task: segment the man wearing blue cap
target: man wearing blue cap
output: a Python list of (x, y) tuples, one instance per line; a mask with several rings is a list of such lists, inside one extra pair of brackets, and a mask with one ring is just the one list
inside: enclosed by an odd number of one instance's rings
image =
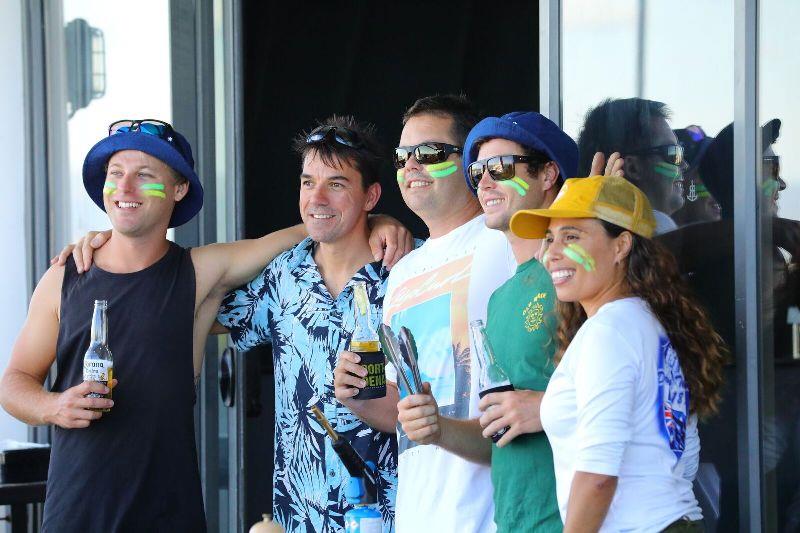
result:
[[(204, 531), (206, 526), (196, 452), (193, 413), (195, 394), (194, 378), (202, 362), (202, 346), (193, 354), (194, 331), (208, 331), (225, 292), (255, 276), (269, 258), (303, 238), (301, 229), (290, 229), (259, 239), (186, 250), (166, 239), (167, 229), (187, 222), (202, 208), (203, 194), (188, 141), (167, 123), (151, 120), (129, 120), (112, 123), (108, 135), (89, 151), (83, 166), (84, 185), (91, 198), (110, 216), (113, 238), (95, 253), (94, 266), (80, 277), (73, 260), (51, 267), (39, 282), (31, 300), (29, 314), (12, 351), (11, 359), (0, 383), (0, 401), (9, 413), (30, 425), (54, 424), (54, 431), (42, 531)], [(112, 399), (103, 397), (110, 389), (98, 382), (83, 382), (83, 355), (89, 345), (93, 304), (97, 300), (107, 301), (107, 342), (114, 355), (114, 376), (120, 378)], [(54, 361), (57, 365), (57, 377), (50, 392), (41, 388)]]
[(508, 428), (492, 447), (492, 478), (495, 509), (494, 519), (499, 531), (561, 531), (562, 527), (556, 497), (552, 453), (538, 420), (538, 406), (552, 371), (555, 323), (552, 318), (556, 296), (548, 273), (535, 257), (539, 243), (518, 238), (509, 229), (510, 218), (518, 210), (550, 206), (565, 176), (573, 176), (576, 170), (577, 148), (576, 143), (551, 121), (536, 112), (516, 112), (482, 120), (469, 134), (465, 147), (465, 175), (472, 190), (476, 192), (485, 213), (487, 226), (503, 231), (511, 244), (518, 265), (515, 275), (495, 291), (489, 300), (486, 330), (497, 360), (516, 390), (486, 394), (480, 401), (482, 434), (488, 438)]
[[(564, 179), (576, 175), (578, 152), (576, 143), (550, 120), (536, 112), (516, 112), (497, 117), (487, 117), (469, 133), (464, 150), (465, 174), (471, 189), (476, 192), (485, 213), (487, 226), (504, 232), (512, 247), (518, 266), (515, 275), (493, 293), (488, 305), (486, 330), (497, 360), (516, 390), (486, 394), (481, 400), (483, 436), (488, 438), (507, 428), (492, 448), (492, 474), (495, 508), (495, 520), (499, 531), (561, 531), (562, 527), (556, 497), (552, 452), (539, 422), (539, 405), (553, 368), (555, 322), (553, 314), (556, 297), (550, 275), (536, 257), (541, 242), (519, 238), (510, 231), (509, 222), (514, 213), (522, 209), (546, 208), (553, 202)], [(616, 153), (609, 158), (608, 172), (621, 173), (621, 159)], [(602, 154), (597, 154), (592, 171), (598, 173), (603, 161)]]

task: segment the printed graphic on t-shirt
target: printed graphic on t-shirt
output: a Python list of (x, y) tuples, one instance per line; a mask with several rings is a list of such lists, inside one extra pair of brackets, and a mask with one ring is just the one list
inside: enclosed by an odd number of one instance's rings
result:
[(526, 330), (530, 333), (539, 329), (543, 323), (544, 317), (544, 309), (543, 302), (547, 297), (547, 293), (541, 292), (534, 297), (527, 305), (523, 311), (524, 323)]
[[(384, 308), (384, 320), (396, 333), (403, 326), (409, 329), (414, 336), (419, 354), (418, 364), (422, 380), (431, 382), (431, 388), (442, 415), (457, 418), (467, 418), (469, 414), (470, 386), (470, 351), (468, 327), (468, 294), (472, 256), (470, 255), (410, 279), (399, 285), (393, 290), (389, 306)], [(399, 453), (414, 446), (399, 428)]]
[(681, 457), (685, 448), (686, 427), (689, 410), (689, 392), (676, 353), (667, 337), (663, 336), (660, 339), (658, 366), (658, 393), (656, 406), (660, 429), (677, 459)]

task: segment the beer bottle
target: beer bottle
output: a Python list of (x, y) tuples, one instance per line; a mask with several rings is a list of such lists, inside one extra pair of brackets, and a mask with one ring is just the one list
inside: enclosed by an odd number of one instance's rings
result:
[[(83, 380), (98, 382), (110, 387), (113, 377), (113, 361), (112, 354), (107, 345), (107, 300), (95, 300), (91, 328), (91, 338), (89, 347), (85, 354), (83, 362)], [(106, 398), (111, 399), (112, 393), (110, 388), (108, 394), (90, 393), (85, 397), (96, 398)], [(95, 411), (108, 412), (110, 408), (94, 409)]]
[[(515, 389), (507, 375), (500, 366), (497, 361), (485, 330), (483, 320), (475, 320), (470, 322), (470, 328), (476, 357), (479, 367), (479, 397), (481, 398), (490, 393), (510, 391)], [(496, 442), (511, 428), (507, 426), (492, 435), (492, 441)]]
[(380, 345), (377, 332), (371, 322), (370, 306), (365, 282), (360, 281), (353, 284), (353, 306), (355, 318), (355, 327), (350, 342), (350, 350), (360, 356), (360, 364), (366, 368), (368, 374), (363, 377), (367, 384), (352, 398), (361, 400), (379, 398), (386, 396), (385, 358)]

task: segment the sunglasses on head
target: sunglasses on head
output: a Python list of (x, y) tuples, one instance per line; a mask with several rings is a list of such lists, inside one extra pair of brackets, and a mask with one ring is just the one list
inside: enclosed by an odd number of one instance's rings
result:
[(490, 177), (496, 181), (510, 180), (516, 176), (515, 163), (541, 164), (546, 162), (539, 158), (529, 156), (513, 155), (501, 155), (473, 162), (468, 168), (468, 174), (471, 186), (477, 191), (478, 185), (484, 173), (488, 172)]
[(680, 166), (684, 160), (684, 147), (680, 144), (669, 144), (665, 145), (661, 145), (628, 152), (627, 155), (657, 155), (668, 163)]
[(173, 129), (170, 124), (159, 120), (151, 119), (138, 119), (134, 120), (124, 119), (113, 122), (109, 127), (109, 136), (119, 133), (134, 132), (138, 132), (159, 137), (164, 140), (171, 143), (173, 142)]
[(397, 169), (402, 169), (408, 160), (412, 155), (421, 164), (426, 165), (444, 162), (453, 153), (459, 154), (463, 152), (461, 148), (447, 143), (431, 142), (427, 142), (412, 146), (400, 146), (395, 149), (393, 160), (394, 164)]
[(356, 149), (361, 148), (363, 144), (358, 134), (350, 129), (338, 126), (320, 126), (312, 131), (306, 138), (306, 144), (309, 145), (332, 141), (345, 146)]
[(182, 157), (186, 158), (187, 156), (182, 146), (175, 142), (174, 131), (172, 125), (166, 122), (155, 119), (123, 119), (111, 123), (108, 130), (110, 136), (120, 133), (140, 133), (155, 136), (169, 143)]

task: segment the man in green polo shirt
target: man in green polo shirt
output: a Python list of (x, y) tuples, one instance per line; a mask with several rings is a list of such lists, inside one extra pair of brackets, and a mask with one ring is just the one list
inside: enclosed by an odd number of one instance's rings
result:
[[(484, 436), (489, 437), (505, 427), (509, 428), (492, 448), (492, 480), (494, 488), (495, 520), (499, 532), (540, 532), (561, 531), (563, 527), (557, 506), (552, 450), (539, 422), (539, 403), (554, 369), (555, 333), (557, 325), (554, 314), (556, 297), (550, 275), (536, 257), (541, 241), (520, 239), (511, 233), (508, 222), (517, 210), (548, 207), (555, 198), (564, 179), (576, 176), (578, 152), (575, 142), (551, 121), (536, 112), (515, 112), (499, 117), (488, 117), (476, 125), (467, 137), (464, 153), (464, 167), (467, 181), (478, 197), (485, 213), (487, 226), (505, 232), (518, 264), (516, 274), (493, 293), (488, 304), (487, 333), (499, 363), (515, 387), (513, 391), (487, 394), (478, 405), (484, 413), (480, 420)], [(605, 171), (621, 174), (622, 160), (614, 153)], [(599, 172), (605, 161), (598, 155), (592, 172)]]

